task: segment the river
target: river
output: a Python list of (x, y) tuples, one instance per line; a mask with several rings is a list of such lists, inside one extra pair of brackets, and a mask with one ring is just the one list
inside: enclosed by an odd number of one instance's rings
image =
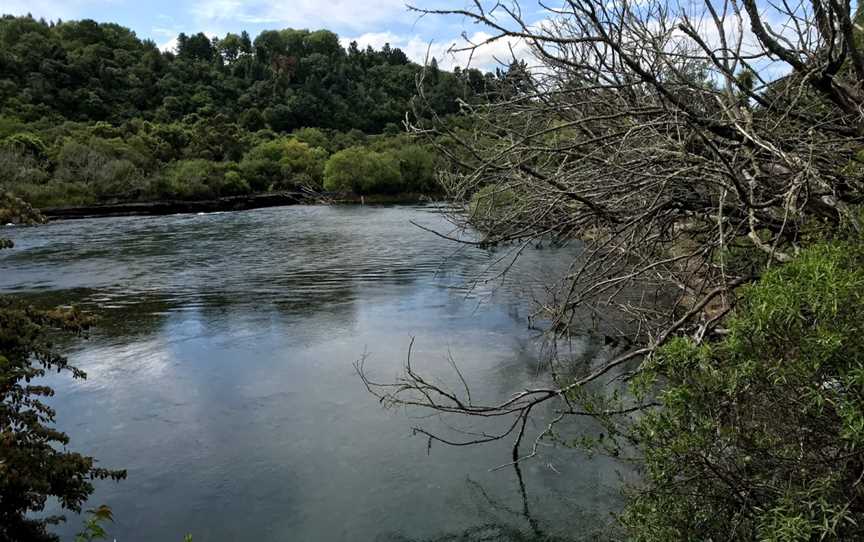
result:
[[(453, 229), (434, 207), (294, 206), (230, 213), (58, 221), (41, 227), (3, 229), (17, 247), (0, 252), (0, 292), (20, 294), (38, 305), (74, 303), (100, 318), (87, 340), (68, 340), (62, 345), (72, 362), (89, 374), (85, 382), (52, 375), (59, 428), (71, 436), (71, 448), (98, 457), (102, 466), (128, 469), (127, 481), (99, 483), (88, 505), (110, 504), (116, 517), (108, 532), (118, 541), (180, 541), (189, 532), (195, 541), (529, 540), (542, 534), (578, 540), (597, 529), (619, 503), (617, 465), (605, 459), (588, 460), (578, 451), (549, 446), (522, 467), (524, 493), (512, 468), (489, 472), (510, 458), (506, 442), (471, 448), (430, 447), (410, 429), (418, 424), (441, 429), (439, 422), (404, 410), (385, 410), (365, 389), (351, 364), (366, 352), (368, 371), (379, 380), (393, 380), (402, 369), (411, 337), (415, 337), (413, 365), (428, 375), (449, 378), (448, 352), (458, 363), (477, 398), (500, 398), (549, 378), (541, 361), (540, 339), (526, 321), (543, 282), (563, 273), (577, 247), (530, 247), (501, 280), (485, 281), (509, 261), (494, 263), (506, 253), (448, 242), (413, 225), (412, 221), (443, 232)], [(603, 347), (588, 340), (570, 345), (578, 355), (593, 356)], [(73, 515), (57, 531), (68, 541), (81, 526), (81, 519)]]

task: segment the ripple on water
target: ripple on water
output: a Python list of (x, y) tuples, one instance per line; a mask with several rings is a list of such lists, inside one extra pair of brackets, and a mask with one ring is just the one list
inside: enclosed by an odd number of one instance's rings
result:
[[(487, 470), (510, 457), (506, 445), (474, 449), (427, 449), (424, 440), (410, 438), (413, 424), (437, 422), (384, 412), (358, 380), (351, 363), (367, 351), (367, 368), (387, 380), (401, 371), (410, 339), (415, 336), (415, 367), (447, 382), (455, 378), (446, 360), (452, 353), (479, 400), (501, 398), (548, 377), (538, 363), (538, 348), (525, 323), (530, 298), (544, 278), (565, 273), (575, 249), (527, 250), (498, 287), (486, 280), (509, 263), (505, 253), (454, 244), (411, 225), (411, 220), (442, 232), (452, 229), (438, 210), (425, 207), (350, 207), (300, 206), (223, 214), (113, 218), (59, 222), (40, 227), (9, 230), (17, 249), (0, 252), (0, 291), (24, 293), (40, 305), (74, 302), (101, 316), (88, 341), (66, 344), (72, 361), (89, 373), (86, 382), (52, 376), (59, 426), (70, 433), (73, 447), (100, 458), (101, 465), (128, 468), (130, 477), (120, 485), (100, 484), (93, 502), (111, 504), (116, 516), (110, 533), (119, 540), (179, 540), (189, 531), (196, 540), (320, 540), (431, 539), (473, 532), (491, 521), (522, 533), (530, 527), (519, 513), (497, 517), (507, 510), (522, 510), (515, 478)], [(617, 479), (611, 466), (600, 463), (584, 469), (563, 450), (544, 449), (544, 462), (554, 462), (566, 478), (541, 467), (526, 467), (526, 485), (543, 526), (561, 531), (576, 510), (607, 509), (614, 500), (603, 484)], [(74, 518), (58, 532), (71, 540), (81, 523)], [(573, 354), (591, 359), (597, 349), (583, 344)]]

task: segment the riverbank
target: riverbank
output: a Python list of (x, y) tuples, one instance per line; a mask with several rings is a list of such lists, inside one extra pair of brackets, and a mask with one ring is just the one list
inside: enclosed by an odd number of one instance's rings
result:
[(209, 200), (189, 201), (173, 200), (146, 202), (136, 202), (45, 208), (40, 209), (41, 214), (48, 218), (76, 219), (81, 218), (124, 216), (161, 215), (188, 213), (250, 210), (251, 209), (290, 205), (313, 202), (315, 198), (306, 193), (294, 192), (279, 192), (244, 196), (225, 197)]
[(226, 197), (209, 200), (189, 201), (173, 200), (146, 202), (127, 202), (81, 206), (71, 206), (43, 208), (38, 211), (45, 217), (53, 219), (74, 219), (100, 217), (135, 216), (155, 216), (186, 213), (202, 213), (249, 210), (260, 208), (316, 203), (384, 205), (382, 204), (409, 204), (436, 201), (433, 196), (416, 193), (409, 193), (390, 195), (373, 195), (361, 196), (353, 194), (316, 194), (301, 192), (279, 192), (242, 196)]

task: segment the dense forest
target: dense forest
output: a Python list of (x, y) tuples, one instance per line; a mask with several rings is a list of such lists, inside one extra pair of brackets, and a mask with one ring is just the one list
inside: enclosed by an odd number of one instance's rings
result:
[[(178, 36), (176, 51), (165, 52), (122, 26), (89, 20), (48, 22), (27, 17), (4, 16), (0, 21), (0, 185), (39, 207), (117, 200), (196, 199), (302, 187), (361, 193), (432, 192), (435, 162), (431, 153), (402, 134), (407, 111), (417, 118), (453, 115), (463, 103), (479, 100), (508, 77), (508, 73), (484, 74), (477, 70), (440, 71), (434, 59), (423, 76), (425, 101), (414, 102), (421, 66), (410, 61), (402, 50), (385, 45), (381, 50), (342, 45), (334, 32), (287, 29), (261, 32), (254, 40), (245, 32), (211, 39), (202, 33)], [(366, 177), (346, 176), (347, 158), (359, 164)], [(352, 149), (326, 168), (331, 155)]]

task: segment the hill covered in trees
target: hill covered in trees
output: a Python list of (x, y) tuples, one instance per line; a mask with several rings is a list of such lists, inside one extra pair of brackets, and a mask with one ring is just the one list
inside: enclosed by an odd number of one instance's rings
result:
[[(342, 130), (358, 129), (368, 133), (381, 133), (389, 123), (401, 123), (415, 90), (415, 78), (422, 67), (410, 61), (402, 50), (385, 45), (381, 50), (361, 49), (354, 42), (345, 50), (335, 33), (325, 30), (292, 30), (264, 31), (253, 40), (246, 32), (211, 39), (202, 33), (178, 36), (176, 52), (161, 52), (153, 41), (139, 39), (134, 32), (119, 25), (88, 20), (51, 23), (26, 17), (5, 16), (0, 21), (0, 113), (29, 122), (40, 120), (105, 121), (115, 124), (138, 118), (165, 123), (181, 120), (190, 114), (207, 115), (221, 113), (250, 131), (266, 127), (283, 132), (303, 127), (318, 127)], [(467, 99), (483, 91), (495, 77), (475, 70), (448, 72), (434, 68), (428, 79), (433, 106), (440, 115), (455, 112), (457, 98)]]
[[(423, 77), (425, 101), (413, 101), (422, 67), (410, 61), (402, 50), (385, 45), (381, 50), (361, 49), (353, 42), (346, 50), (334, 32), (286, 29), (263, 32), (253, 39), (245, 32), (212, 39), (202, 33), (178, 36), (176, 51), (163, 52), (151, 40), (141, 40), (132, 31), (119, 25), (88, 20), (48, 22), (27, 17), (0, 17), (0, 189), (9, 190), (38, 206), (165, 198), (196, 199), (302, 187), (351, 189), (357, 193), (431, 191), (435, 156), (400, 133), (407, 112), (420, 119), (457, 113), (460, 102), (479, 101), (506, 79), (507, 73), (485, 74), (477, 70), (443, 71), (433, 62)], [(370, 178), (353, 179), (343, 174), (349, 161), (360, 160)], [(357, 146), (328, 168), (332, 178), (325, 184), (325, 168), (332, 154)]]

